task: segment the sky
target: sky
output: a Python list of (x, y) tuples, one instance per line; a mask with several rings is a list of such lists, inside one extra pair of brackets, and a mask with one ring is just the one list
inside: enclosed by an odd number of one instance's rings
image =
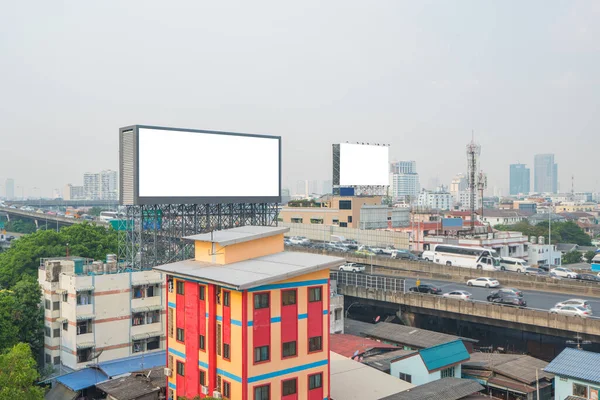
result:
[(455, 174), (466, 170), (465, 146), (473, 137), (482, 146), (481, 167), (488, 175), (489, 188), (508, 189), (509, 164), (519, 162), (533, 166), (534, 153), (555, 153), (561, 190), (570, 192), (573, 175), (576, 191), (600, 191), (600, 179), (596, 168), (600, 141), (600, 1), (483, 1), (312, 1), (136, 1), (5, 1), (0, 14), (0, 196), (4, 194), (5, 178), (13, 178), (26, 196), (49, 196), (54, 188), (62, 189), (66, 183), (81, 184), (83, 172), (118, 168), (118, 127), (135, 124), (267, 134), (283, 137), (283, 186), (295, 189), (297, 180), (331, 180), (331, 144), (338, 142), (390, 143), (392, 160), (415, 160), (424, 186), (434, 179), (447, 185)]

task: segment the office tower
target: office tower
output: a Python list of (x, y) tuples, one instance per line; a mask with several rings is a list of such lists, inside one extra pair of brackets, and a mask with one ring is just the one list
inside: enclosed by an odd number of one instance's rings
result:
[(558, 193), (557, 165), (554, 160), (554, 154), (536, 154), (534, 160), (534, 191), (538, 193)]
[(395, 162), (390, 165), (390, 193), (393, 198), (396, 199), (408, 200), (417, 196), (420, 190), (420, 185), (419, 176), (416, 170), (416, 161), (398, 161), (400, 162)]
[(510, 195), (527, 194), (530, 192), (530, 169), (524, 164), (510, 164)]

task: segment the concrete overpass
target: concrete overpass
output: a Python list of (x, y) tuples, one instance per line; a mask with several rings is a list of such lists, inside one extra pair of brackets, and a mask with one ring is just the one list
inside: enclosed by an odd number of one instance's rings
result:
[[(50, 227), (62, 227), (85, 222), (87, 220), (72, 218), (68, 218), (61, 216), (44, 214), (35, 212), (31, 212), (8, 207), (0, 207), (0, 217), (6, 217), (7, 221), (10, 221), (11, 217), (30, 220), (34, 222), (37, 228), (46, 224)], [(97, 224), (100, 225), (108, 226), (108, 223), (100, 221), (92, 221)]]
[(600, 319), (572, 317), (552, 314), (545, 310), (511, 307), (479, 301), (466, 301), (439, 296), (406, 292), (405, 280), (399, 278), (342, 272), (332, 272), (331, 278), (336, 280), (338, 293), (364, 304), (392, 308), (396, 308), (402, 312), (408, 312), (435, 316), (542, 334), (563, 337), (574, 337), (578, 335), (586, 340), (600, 342)]
[(77, 208), (80, 207), (99, 207), (109, 209), (115, 209), (119, 206), (119, 202), (116, 200), (74, 200), (52, 199), (29, 199), (25, 200), (15, 200), (5, 201), (5, 204), (19, 206), (29, 206), (39, 208), (62, 207), (66, 207), (68, 206)]

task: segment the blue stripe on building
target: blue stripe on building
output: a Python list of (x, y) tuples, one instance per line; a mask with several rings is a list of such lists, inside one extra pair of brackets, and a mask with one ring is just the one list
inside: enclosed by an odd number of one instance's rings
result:
[(168, 351), (173, 354), (184, 359), (185, 361), (186, 357), (185, 354), (171, 348), (169, 348)]
[(324, 366), (328, 364), (328, 359), (319, 361), (286, 369), (269, 373), (248, 378), (248, 383), (252, 383), (257, 382), (263, 380), (275, 378), (284, 375), (298, 372), (318, 367)]
[(248, 292), (252, 292), (269, 290), (282, 289), (301, 287), (309, 286), (324, 285), (328, 283), (328, 279), (321, 279), (317, 280), (312, 280), (293, 282), (277, 284), (265, 285), (254, 288), (248, 289)]
[(171, 302), (168, 302), (168, 306), (172, 308), (176, 308), (176, 304)]
[(224, 376), (239, 383), (242, 383), (242, 379), (239, 377), (235, 375), (221, 369), (217, 368), (217, 374), (223, 375)]
[(176, 385), (174, 383), (170, 382), (168, 382), (169, 389), (170, 388), (174, 390), (176, 390)]

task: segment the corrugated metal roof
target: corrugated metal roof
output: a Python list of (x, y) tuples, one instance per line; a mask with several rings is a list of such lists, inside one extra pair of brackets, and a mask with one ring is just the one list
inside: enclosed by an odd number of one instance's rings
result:
[(134, 313), (146, 312), (151, 311), (161, 310), (165, 307), (162, 305), (153, 305), (149, 306), (142, 306), (133, 308), (130, 310)]
[(600, 383), (600, 368), (597, 367), (600, 365), (600, 353), (589, 352), (584, 350), (580, 350), (571, 348), (566, 348), (543, 370), (561, 376), (574, 378), (590, 382)]
[(95, 347), (95, 342), (91, 341), (89, 342), (85, 342), (77, 343), (76, 347), (78, 348), (76, 349), (83, 349)]
[(357, 354), (362, 354), (369, 350), (378, 348), (381, 349), (393, 349), (397, 347), (374, 340), (363, 337), (347, 334), (332, 334), (330, 337), (330, 350), (336, 353), (350, 358)]
[[(97, 384), (97, 388), (102, 391), (108, 394), (113, 398), (121, 400), (131, 400), (143, 398), (152, 393), (155, 393), (166, 387), (166, 379), (163, 372), (163, 367), (151, 369), (147, 371), (142, 371), (134, 372), (130, 375), (114, 379)], [(152, 398), (149, 396), (146, 398)]]
[(92, 291), (94, 290), (94, 286), (90, 286), (92, 285), (88, 286), (84, 286), (76, 288), (76, 292), (87, 291)]
[(57, 378), (58, 383), (59, 382), (68, 388), (76, 392), (93, 386), (97, 383), (107, 380), (109, 377), (103, 372), (95, 368), (84, 368), (84, 369), (68, 374), (62, 376)]
[(78, 393), (72, 390), (60, 383), (56, 383), (52, 389), (45, 394), (44, 399), (47, 400), (71, 400), (75, 399), (78, 395)]
[(396, 359), (418, 353), (414, 350), (396, 350), (394, 351), (390, 351), (376, 355), (372, 356), (365, 357), (362, 361), (362, 363), (368, 365), (373, 368), (386, 372), (389, 372), (391, 367), (391, 361)]
[(132, 340), (137, 340), (144, 339), (152, 337), (159, 337), (163, 334), (162, 333), (161, 331), (158, 331), (154, 332), (143, 333), (132, 335)]
[(240, 227), (201, 234), (184, 237), (184, 239), (197, 241), (214, 242), (223, 246), (255, 240), (289, 232), (290, 228), (284, 227), (248, 226), (247, 226)]
[(95, 318), (95, 315), (93, 314), (79, 314), (76, 316), (76, 320), (80, 321), (81, 320), (87, 320)]
[(527, 355), (511, 354), (485, 353), (472, 353), (470, 360), (463, 364), (463, 369), (467, 368), (485, 369), (521, 382), (527, 384), (535, 384), (536, 380), (536, 369), (539, 370), (538, 379), (553, 379), (554, 375), (543, 370), (548, 364), (547, 362)]
[(451, 378), (443, 378), (426, 384), (420, 385), (416, 387), (397, 394), (382, 398), (381, 400), (457, 400), (478, 392), (484, 389), (478, 382), (469, 379)]
[(110, 377), (118, 376), (127, 373), (140, 370), (153, 368), (166, 365), (166, 350), (161, 351), (114, 360), (99, 363), (98, 367)]
[(461, 340), (457, 340), (452, 342), (442, 344), (419, 351), (420, 355), (423, 360), (425, 365), (429, 371), (435, 370), (454, 364), (467, 360), (470, 358), (469, 354)]
[(244, 290), (292, 278), (312, 272), (339, 266), (346, 262), (343, 258), (299, 252), (282, 252), (260, 257), (252, 259), (224, 265), (188, 260), (154, 267), (154, 270), (186, 278), (199, 280), (226, 286), (239, 290)]

